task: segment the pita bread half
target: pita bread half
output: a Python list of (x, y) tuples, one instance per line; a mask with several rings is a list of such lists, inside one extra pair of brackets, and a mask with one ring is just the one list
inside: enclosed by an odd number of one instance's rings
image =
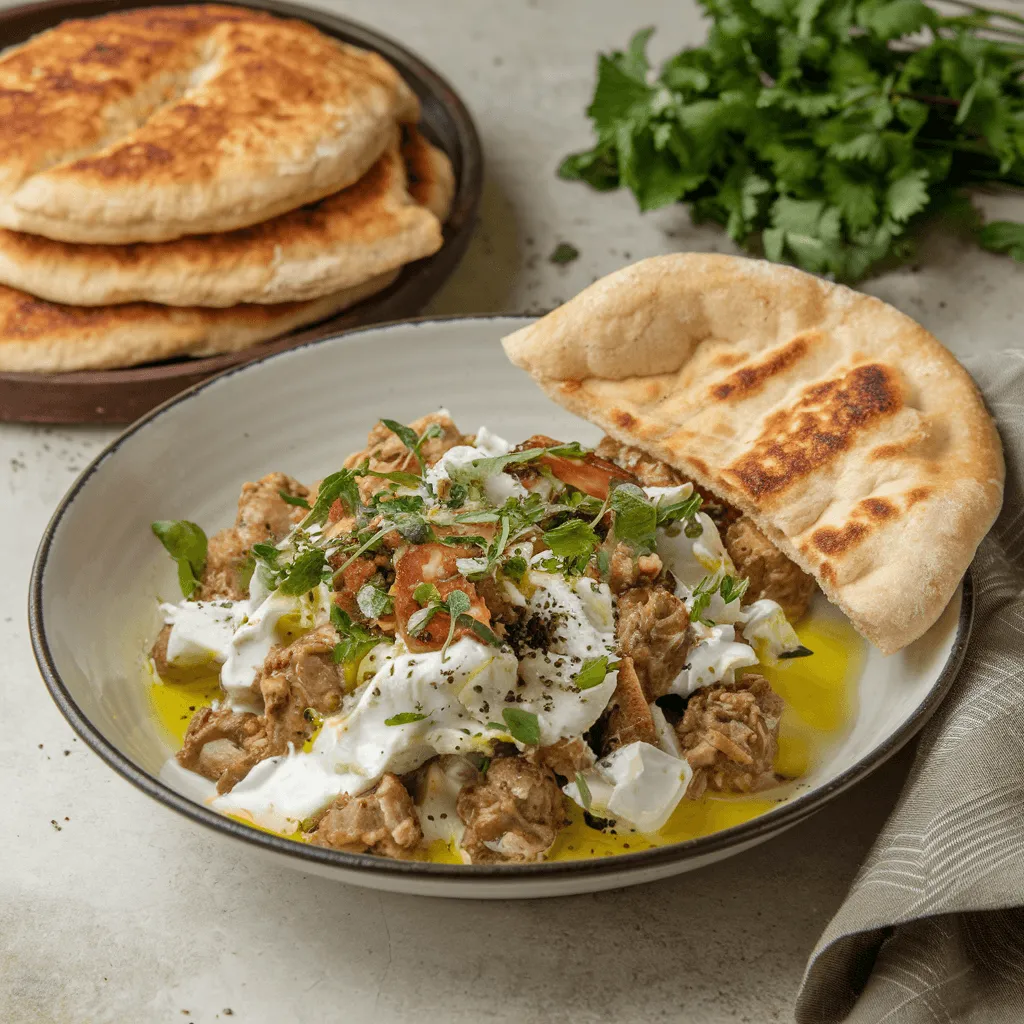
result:
[[(243, 303), (275, 303), (311, 300), (352, 287), (439, 250), (443, 240), (438, 217), (409, 197), (405, 167), (397, 140), (358, 183), (327, 198), (255, 226), (221, 234), (199, 235), (165, 242), (131, 245), (81, 245), (0, 229), (0, 283), (55, 302), (91, 306), (143, 301), (179, 306), (225, 307)], [(429, 146), (415, 131), (417, 150)]]
[(1001, 506), (1005, 468), (996, 428), (967, 372), (928, 331), (884, 302), (790, 268), (731, 256), (685, 254), (654, 257), (604, 277), (557, 310), (503, 340), (507, 355), (560, 404), (604, 428), (610, 435), (666, 461), (748, 514), (779, 548), (815, 578), (861, 633), (888, 654), (921, 637), (944, 609)]
[(456, 186), (454, 172), (450, 161), (443, 151), (429, 142), (417, 129), (403, 125), (402, 155), (408, 175), (408, 189), (415, 202), (432, 212), (441, 223), (446, 222), (451, 212)]
[(0, 55), (0, 122), (4, 130), (0, 157), (0, 226), (66, 241), (99, 244), (164, 241), (190, 234), (228, 231), (258, 223), (331, 194), (359, 180), (389, 144), (396, 122), (418, 120), (418, 100), (395, 69), (379, 55), (344, 44), (303, 23), (237, 7), (199, 5), (137, 9), (90, 19), (68, 21)]
[(388, 287), (399, 274), (392, 271), (354, 287), (312, 301), (272, 305), (240, 305), (223, 309), (192, 307), (167, 307), (143, 302), (94, 308), (55, 304), (0, 285), (0, 371), (48, 373), (125, 367), (183, 356), (199, 357), (244, 349), (303, 326), (323, 320)]

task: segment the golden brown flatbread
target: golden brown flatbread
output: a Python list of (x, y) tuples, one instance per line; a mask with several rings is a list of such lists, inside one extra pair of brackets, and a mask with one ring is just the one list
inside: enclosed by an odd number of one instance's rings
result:
[(237, 351), (333, 315), (386, 288), (399, 274), (393, 271), (354, 287), (312, 301), (270, 305), (240, 305), (222, 309), (194, 307), (171, 307), (142, 303), (94, 307), (80, 307), (52, 303), (0, 285), (0, 372), (55, 372), (122, 367), (183, 356), (195, 357)]
[(444, 223), (450, 215), (456, 186), (453, 168), (446, 154), (427, 140), (418, 130), (409, 126), (403, 126), (402, 154), (408, 176), (408, 189), (414, 201), (432, 212), (440, 222)]
[(969, 375), (927, 330), (885, 303), (791, 268), (729, 256), (685, 254), (650, 258), (605, 277), (556, 310), (503, 340), (511, 361), (529, 372), (551, 398), (615, 436), (662, 459), (749, 514), (777, 546), (817, 579), (827, 596), (847, 613), (857, 630), (888, 654), (922, 636), (944, 609), (1002, 504), (1004, 465), (998, 433)]
[(140, 9), (61, 24), (0, 56), (0, 226), (66, 241), (106, 244), (169, 240), (188, 234), (228, 231), (258, 223), (338, 191), (359, 179), (386, 149), (397, 121), (416, 121), (419, 102), (394, 68), (380, 56), (333, 40), (307, 24), (237, 7), (198, 5)]
[(350, 288), (435, 252), (442, 244), (441, 225), (427, 204), (438, 204), (438, 162), (451, 169), (446, 157), (428, 143), (412, 128), (404, 149), (417, 163), (417, 189), (425, 181), (430, 194), (424, 194), (422, 206), (408, 192), (406, 168), (396, 140), (359, 182), (338, 193), (255, 226), (219, 234), (196, 235), (165, 242), (128, 245), (86, 245), (58, 241), (0, 228), (0, 283), (58, 303), (93, 306), (140, 301), (179, 306), (225, 307), (241, 303), (276, 303), (309, 300)]

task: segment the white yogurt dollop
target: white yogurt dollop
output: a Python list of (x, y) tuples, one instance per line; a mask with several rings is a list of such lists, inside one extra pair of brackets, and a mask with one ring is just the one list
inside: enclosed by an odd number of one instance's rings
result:
[(171, 625), (167, 646), (167, 660), (173, 664), (186, 668), (224, 662), (228, 656), (232, 637), (246, 615), (247, 602), (217, 601), (212, 602), (184, 601), (178, 604), (163, 603), (160, 607), (165, 623)]
[(557, 574), (529, 571), (532, 595), (526, 600), (527, 616), (535, 617), (549, 639), (545, 650), (523, 647), (518, 680), (513, 676), (509, 685), (493, 677), (487, 683), (464, 690), (469, 709), (481, 719), (502, 722), (502, 709), (513, 708), (537, 714), (541, 745), (551, 745), (561, 738), (581, 735), (593, 725), (607, 705), (616, 686), (617, 672), (610, 670), (599, 684), (582, 690), (576, 686), (576, 678), (586, 662), (605, 656), (609, 664), (615, 661), (615, 621), (611, 593), (607, 585), (585, 577), (569, 580)]
[[(435, 465), (428, 469), (424, 479), (436, 492), (441, 481), (451, 480), (453, 473), (478, 459), (496, 457), (510, 453), (513, 445), (481, 426), (474, 446), (465, 445), (455, 446), (444, 453)], [(482, 480), (483, 494), (492, 504), (500, 506), (510, 497), (524, 498), (528, 492), (512, 475), (499, 471)]]
[[(653, 832), (663, 827), (685, 793), (692, 776), (692, 770), (687, 762), (647, 743), (635, 742), (622, 747), (597, 762), (594, 768), (583, 774), (590, 796), (590, 809), (596, 816), (625, 821), (640, 832)], [(564, 792), (580, 806), (586, 806), (577, 782), (573, 781), (564, 787)]]
[(279, 642), (278, 628), (283, 618), (293, 615), (300, 626), (309, 627), (325, 623), (329, 618), (331, 600), (330, 591), (323, 583), (308, 594), (296, 597), (273, 591), (257, 606), (253, 608), (251, 598), (247, 619), (236, 631), (231, 638), (220, 676), (221, 685), (227, 695), (229, 704), (234, 710), (261, 711), (259, 704), (252, 687), (272, 647)]
[(326, 718), (309, 752), (271, 758), (259, 763), (237, 787), (212, 803), (215, 808), (245, 815), (264, 827), (277, 828), (265, 822), (285, 815), (289, 821), (298, 821), (321, 809), (341, 792), (356, 795), (373, 787), (385, 773), (406, 774), (437, 754), (463, 754), (476, 750), (490, 750), (489, 738), (499, 734), (462, 703), (476, 697), (475, 688), (507, 691), (515, 682), (516, 658), (509, 652), (497, 651), (469, 637), (452, 644), (444, 661), (440, 651), (413, 654), (400, 645), (379, 645), (372, 653), (372, 673), (345, 702), (341, 713)]

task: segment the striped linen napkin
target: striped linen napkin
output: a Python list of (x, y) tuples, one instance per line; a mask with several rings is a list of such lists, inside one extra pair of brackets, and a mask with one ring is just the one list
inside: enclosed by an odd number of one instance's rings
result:
[(795, 1005), (799, 1024), (845, 1021), (855, 1024), (1024, 1023), (1024, 489), (1024, 352), (1014, 350), (965, 360), (998, 422), (1007, 460), (1007, 486), (1002, 514), (974, 560), (975, 620), (966, 658), (954, 687), (923, 734), (903, 793), (845, 900), (811, 956)]

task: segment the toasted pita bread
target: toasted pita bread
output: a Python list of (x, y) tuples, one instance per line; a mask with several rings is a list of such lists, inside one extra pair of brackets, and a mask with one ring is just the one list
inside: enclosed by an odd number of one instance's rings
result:
[(563, 306), (504, 340), (506, 353), (561, 405), (599, 425), (619, 441), (643, 448), (746, 512), (783, 552), (816, 577), (827, 596), (846, 612), (857, 630), (888, 654), (919, 638), (940, 616), (1001, 506), (1005, 465), (997, 432), (968, 374), (935, 338), (914, 321), (876, 299), (787, 267), (734, 257), (692, 254), (650, 258), (598, 281)]
[(426, 140), (420, 132), (409, 126), (403, 126), (402, 155), (408, 175), (408, 189), (414, 201), (432, 212), (442, 224), (449, 218), (454, 197), (456, 184), (452, 166), (446, 154)]
[[(397, 140), (360, 181), (335, 195), (255, 226), (221, 234), (192, 236), (167, 242), (131, 245), (81, 245), (0, 229), (0, 283), (55, 302), (91, 306), (143, 301), (179, 306), (227, 307), (241, 303), (276, 303), (309, 300), (350, 288), (436, 251), (443, 241), (437, 216), (411, 199)], [(411, 129), (409, 150), (418, 161), (448, 160)]]
[(333, 315), (386, 288), (399, 274), (395, 270), (362, 284), (313, 301), (272, 305), (240, 305), (228, 308), (172, 307), (143, 303), (96, 307), (80, 307), (51, 303), (0, 285), (0, 372), (55, 372), (123, 367), (183, 356), (197, 357), (240, 350)]
[(198, 5), (133, 10), (92, 19), (67, 21), (0, 56), (0, 120), (5, 138), (0, 160), (0, 226), (66, 241), (104, 244), (170, 240), (188, 234), (229, 231), (263, 221), (354, 184), (372, 165), (390, 142), (396, 121), (418, 119), (418, 101), (392, 66), (379, 56), (335, 41), (309, 25), (235, 7)]

